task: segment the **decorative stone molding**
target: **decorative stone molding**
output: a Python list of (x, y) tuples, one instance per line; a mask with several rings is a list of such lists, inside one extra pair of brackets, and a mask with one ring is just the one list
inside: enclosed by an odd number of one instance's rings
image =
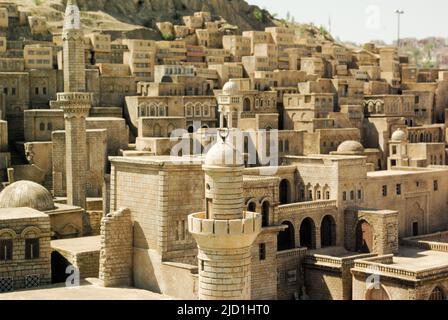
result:
[(28, 226), (30, 227), (26, 227), (21, 233), (21, 237), (25, 239), (26, 238), (39, 238), (41, 234), (41, 230), (39, 228), (32, 226)]
[[(17, 238), (17, 235), (15, 231), (11, 229), (1, 229), (0, 232), (0, 239), (13, 239)], [(3, 235), (10, 235), (7, 238)]]

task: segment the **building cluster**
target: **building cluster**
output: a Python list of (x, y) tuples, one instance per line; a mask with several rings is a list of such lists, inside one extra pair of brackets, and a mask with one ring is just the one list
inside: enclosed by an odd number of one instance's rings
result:
[[(183, 18), (184, 26), (161, 21), (157, 26), (164, 40), (122, 39), (103, 33), (84, 34), (76, 1), (68, 0), (61, 34), (49, 34), (45, 20), (22, 11), (13, 3), (0, 2), (0, 180), (0, 293), (66, 282), (68, 265), (78, 268), (81, 278), (99, 278), (104, 286), (131, 286), (183, 299), (323, 299), (351, 300), (422, 299), (440, 300), (448, 298), (448, 187), (447, 144), (445, 119), (448, 106), (448, 70), (416, 68), (393, 47), (378, 47), (369, 43), (355, 50), (336, 43), (298, 36), (292, 28), (270, 26), (263, 31), (241, 31), (204, 11)], [(19, 25), (30, 30), (27, 40), (15, 38), (10, 30)], [(379, 282), (371, 282), (372, 275), (379, 275)]]

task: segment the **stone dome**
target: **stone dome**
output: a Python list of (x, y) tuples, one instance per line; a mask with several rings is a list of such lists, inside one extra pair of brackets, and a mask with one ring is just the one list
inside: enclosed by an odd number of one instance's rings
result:
[(53, 198), (49, 191), (44, 187), (34, 182), (28, 181), (18, 181), (6, 187), (0, 194), (0, 208), (8, 208), (29, 207), (39, 211), (46, 211), (55, 209)]
[(400, 128), (399, 127), (392, 135), (391, 140), (396, 141), (405, 141), (407, 138), (406, 133)]
[(351, 153), (355, 152), (358, 153), (362, 153), (364, 152), (364, 148), (362, 144), (361, 143), (357, 141), (353, 141), (349, 140), (350, 141), (345, 141), (338, 146), (337, 152), (343, 153), (347, 152)]
[(243, 158), (240, 152), (233, 147), (232, 145), (218, 137), (218, 141), (213, 145), (207, 153), (205, 160), (205, 165), (210, 166), (243, 166), (244, 164)]
[(239, 87), (238, 87), (237, 83), (230, 81), (228, 81), (228, 82), (224, 84), (223, 89), (222, 88), (223, 93), (228, 95), (233, 94), (239, 91)]

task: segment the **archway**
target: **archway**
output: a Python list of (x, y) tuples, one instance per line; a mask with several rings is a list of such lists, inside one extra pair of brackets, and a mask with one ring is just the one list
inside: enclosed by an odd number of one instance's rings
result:
[(322, 221), (321, 226), (321, 245), (322, 247), (326, 247), (335, 246), (336, 244), (336, 223), (333, 217), (329, 215), (326, 215)]
[(264, 201), (262, 204), (262, 226), (265, 227), (269, 225), (269, 216), (270, 204), (268, 201)]
[(443, 289), (438, 286), (434, 288), (430, 295), (429, 300), (446, 300), (445, 295)]
[(250, 212), (256, 212), (256, 203), (253, 201), (252, 201), (248, 203), (247, 210)]
[(288, 228), (280, 232), (279, 231), (278, 237), (277, 248), (278, 246), (278, 251), (290, 250), (295, 248), (295, 232), (293, 224), (289, 221), (286, 221), (281, 224), (288, 226)]
[(156, 124), (154, 127), (154, 132), (153, 136), (156, 137), (161, 137), (161, 128), (159, 124)]
[(57, 251), (53, 251), (51, 254), (51, 261), (52, 279), (52, 283), (61, 283), (65, 282), (69, 274), (66, 273), (67, 269), (67, 267), (71, 265), (71, 263)]
[(310, 218), (305, 218), (302, 222), (300, 228), (300, 246), (302, 247), (306, 247), (312, 250), (315, 246), (314, 238), (315, 232), (315, 225), (312, 219)]
[(356, 251), (364, 253), (368, 253), (372, 252), (373, 248), (373, 230), (371, 226), (367, 221), (363, 220), (358, 223), (356, 230)]
[(251, 103), (250, 99), (246, 97), (244, 100), (243, 105), (243, 111), (247, 112), (251, 111)]
[(366, 300), (390, 300), (390, 298), (388, 294), (384, 288), (383, 287), (383, 286), (378, 287), (380, 288), (373, 288), (368, 290), (366, 294)]
[(290, 185), (288, 180), (287, 179), (283, 179), (280, 184), (279, 191), (279, 196), (280, 202), (281, 204), (285, 204), (289, 203), (290, 199)]

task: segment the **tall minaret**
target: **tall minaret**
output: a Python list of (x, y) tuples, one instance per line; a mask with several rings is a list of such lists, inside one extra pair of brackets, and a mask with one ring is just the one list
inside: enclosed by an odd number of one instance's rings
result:
[(63, 39), (63, 56), (64, 78), (64, 92), (86, 92), (85, 62), (85, 57), (84, 36), (81, 25), (80, 15), (80, 11), (75, 0), (68, 0), (65, 14), (62, 39)]
[(80, 12), (75, 0), (68, 0), (65, 17), (63, 35), (64, 49), (64, 93), (57, 93), (57, 103), (64, 112), (65, 123), (66, 155), (66, 170), (67, 204), (86, 208), (86, 178), (88, 166), (87, 161), (87, 142), (86, 121), (91, 107), (92, 95), (86, 92), (85, 68), (84, 55), (84, 40), (80, 20)]
[(189, 232), (193, 235), (198, 245), (199, 279), (199, 300), (247, 300), (251, 298), (251, 247), (261, 230), (261, 214), (244, 211), (243, 182), (243, 174), (244, 166), (242, 154), (236, 150), (232, 144), (233, 129), (223, 128), (223, 122), (218, 132), (218, 141), (207, 154), (203, 168), (205, 172), (205, 188), (206, 212), (190, 214), (188, 221)]

